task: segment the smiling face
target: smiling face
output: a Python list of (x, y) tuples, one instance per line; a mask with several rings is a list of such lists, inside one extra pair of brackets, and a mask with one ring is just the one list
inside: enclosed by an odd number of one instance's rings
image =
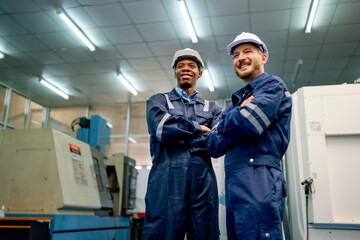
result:
[(233, 63), (235, 72), (238, 77), (244, 80), (245, 84), (249, 83), (261, 74), (264, 73), (264, 66), (267, 60), (267, 56), (258, 48), (251, 44), (241, 44), (236, 47), (233, 52)]
[(188, 59), (184, 59), (177, 62), (175, 70), (175, 78), (177, 78), (177, 86), (181, 89), (191, 94), (196, 91), (195, 90), (196, 84), (197, 79), (201, 77), (202, 73), (202, 72), (199, 68), (199, 67), (195, 61)]

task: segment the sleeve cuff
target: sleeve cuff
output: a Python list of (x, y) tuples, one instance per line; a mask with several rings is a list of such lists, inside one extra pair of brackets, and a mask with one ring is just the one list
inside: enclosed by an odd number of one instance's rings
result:
[(194, 126), (194, 133), (197, 134), (201, 133), (201, 128), (199, 123), (195, 121), (192, 121), (192, 122)]

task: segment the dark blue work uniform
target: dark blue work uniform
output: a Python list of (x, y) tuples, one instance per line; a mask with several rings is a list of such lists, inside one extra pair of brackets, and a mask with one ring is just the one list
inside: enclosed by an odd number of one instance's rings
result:
[(211, 158), (206, 149), (205, 136), (201, 135), (201, 125), (205, 125), (211, 129), (215, 124), (222, 110), (213, 102), (209, 102), (195, 95), (192, 99), (184, 99), (179, 93), (177, 89), (173, 89), (172, 91), (164, 94), (156, 94), (147, 101), (147, 120), (150, 136), (150, 148), (153, 165), (149, 175), (147, 191), (145, 199), (146, 207), (145, 218), (142, 235), (142, 239), (150, 239), (183, 240), (187, 231), (187, 239), (206, 240), (219, 239), (218, 214), (218, 195), (216, 178), (211, 162)]
[[(282, 228), (281, 223), (283, 216), (286, 193), (286, 184), (280, 166), (280, 161), (288, 146), (290, 135), (290, 123), (292, 103), (291, 97), (284, 83), (280, 78), (263, 73), (247, 85), (232, 95), (232, 101), (220, 117), (219, 124), (208, 134), (206, 142), (210, 155), (214, 157), (219, 157), (225, 154), (225, 178), (227, 233), (229, 240), (249, 239), (253, 240), (262, 239), (282, 239)], [(242, 102), (251, 96), (255, 96), (253, 101), (241, 107)]]

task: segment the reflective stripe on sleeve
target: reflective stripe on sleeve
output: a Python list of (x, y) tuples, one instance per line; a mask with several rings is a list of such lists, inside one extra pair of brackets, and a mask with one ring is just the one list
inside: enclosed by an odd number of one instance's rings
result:
[(240, 110), (240, 112), (256, 129), (259, 133), (260, 134), (262, 133), (263, 129), (259, 123), (250, 113), (250, 112), (243, 108), (243, 109)]
[(265, 124), (267, 128), (270, 124), (270, 122), (268, 118), (264, 112), (256, 105), (250, 102), (246, 105), (250, 107), (250, 108), (256, 112), (256, 113), (262, 120)]
[(161, 120), (158, 126), (157, 125), (156, 136), (159, 141), (162, 141), (161, 136), (162, 136), (163, 126), (167, 118), (169, 118), (171, 115), (167, 113), (166, 113)]
[(210, 101), (206, 100), (204, 102), (204, 112), (208, 112), (209, 110), (209, 102)]
[(288, 91), (286, 91), (284, 92), (286, 97), (291, 97), (291, 93)]
[(174, 109), (174, 107), (171, 102), (168, 95), (166, 94), (164, 94), (166, 98), (168, 107), (170, 108), (168, 109)]

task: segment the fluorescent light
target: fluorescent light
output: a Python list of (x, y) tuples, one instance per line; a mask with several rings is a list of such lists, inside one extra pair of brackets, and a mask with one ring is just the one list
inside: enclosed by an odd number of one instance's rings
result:
[(208, 87), (210, 92), (214, 92), (215, 89), (214, 88), (211, 77), (207, 69), (205, 69), (204, 72), (205, 77), (207, 81)]
[(139, 165), (138, 165), (134, 167), (136, 168), (135, 169), (139, 170), (143, 169), (143, 167)]
[(151, 166), (146, 166), (146, 169), (150, 170), (151, 168)]
[(46, 81), (42, 79), (40, 79), (40, 83), (42, 84), (54, 92), (61, 96), (65, 99), (67, 99), (70, 97), (58, 88)]
[(297, 64), (296, 64), (294, 73), (292, 79), (292, 84), (295, 88), (296, 85), (296, 82), (298, 75), (299, 72), (303, 63), (303, 60), (302, 59), (298, 59)]
[(134, 139), (130, 137), (128, 137), (129, 141), (130, 141), (135, 144), (138, 142)]
[(73, 31), (83, 42), (90, 50), (91, 51), (95, 51), (95, 47), (90, 41), (83, 33), (79, 27), (78, 27), (66, 16), (61, 8), (59, 8), (58, 7), (57, 12), (63, 20)]
[(4, 59), (5, 57), (5, 56), (1, 51), (0, 53), (0, 59)]
[(319, 0), (313, 0), (311, 4), (311, 6), (307, 21), (305, 31), (305, 33), (311, 33), (311, 29), (315, 16), (316, 12), (319, 2)]
[(121, 80), (121, 81), (128, 89), (128, 90), (132, 92), (132, 94), (136, 96), (138, 93), (137, 91), (125, 77), (120, 73), (119, 73), (117, 77)]
[(109, 128), (113, 128), (113, 126), (110, 122), (106, 122), (106, 124)]
[(189, 33), (192, 41), (193, 43), (197, 43), (198, 41), (193, 25), (193, 24), (190, 18), (186, 5), (184, 0), (178, 0), (179, 5), (185, 22)]

